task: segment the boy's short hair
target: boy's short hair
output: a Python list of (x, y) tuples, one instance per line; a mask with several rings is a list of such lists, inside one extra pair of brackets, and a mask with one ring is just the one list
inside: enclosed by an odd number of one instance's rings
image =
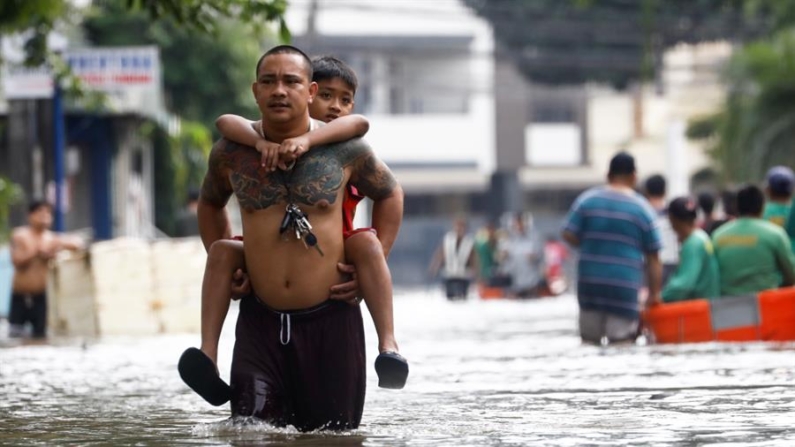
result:
[(308, 80), (313, 80), (313, 64), (308, 55), (298, 48), (290, 45), (279, 45), (270, 49), (261, 56), (256, 65), (255, 72), (255, 80), (258, 76), (260, 67), (264, 59), (271, 55), (284, 54), (292, 54), (300, 56), (304, 59), (306, 70)]
[(657, 174), (653, 175), (646, 180), (644, 189), (646, 193), (649, 197), (664, 197), (666, 193), (666, 179), (661, 175)]
[(696, 201), (690, 197), (678, 197), (671, 201), (668, 207), (668, 215), (680, 221), (691, 223), (696, 222), (698, 205)]
[(761, 214), (763, 210), (765, 202), (764, 192), (758, 187), (754, 185), (746, 185), (738, 190), (737, 195), (737, 209), (739, 216), (757, 216)]
[(697, 197), (698, 203), (700, 207), (705, 214), (710, 215), (713, 213), (715, 205), (715, 198), (713, 194), (708, 192), (701, 192)]
[(355, 95), (358, 85), (358, 80), (356, 75), (351, 67), (336, 57), (326, 55), (322, 56), (318, 56), (312, 59), (312, 65), (313, 73), (312, 82), (318, 82), (338, 78), (344, 82), (352, 89)]
[(35, 201), (31, 201), (28, 205), (28, 214), (31, 214), (36, 212), (40, 209), (45, 207), (51, 210), (52, 210), (52, 206), (48, 201), (44, 200), (33, 200)]

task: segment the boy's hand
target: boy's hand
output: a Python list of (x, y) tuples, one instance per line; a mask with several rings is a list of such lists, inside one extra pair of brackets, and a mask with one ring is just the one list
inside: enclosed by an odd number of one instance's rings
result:
[(233, 300), (237, 300), (242, 298), (251, 294), (252, 290), (248, 274), (241, 269), (237, 269), (233, 275), (231, 287), (231, 295)]
[(275, 171), (279, 163), (280, 145), (264, 140), (259, 140), (255, 147), (257, 151), (261, 153), (261, 167), (262, 167), (269, 171)]
[(297, 159), (297, 158), (308, 151), (310, 147), (309, 139), (305, 136), (298, 136), (300, 137), (290, 138), (283, 141), (280, 147), (280, 160), (279, 167), (283, 169), (286, 168), (286, 164)]

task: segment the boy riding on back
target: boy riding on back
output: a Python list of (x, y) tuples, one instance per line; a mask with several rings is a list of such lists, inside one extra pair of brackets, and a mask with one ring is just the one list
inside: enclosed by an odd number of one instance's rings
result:
[[(296, 159), (309, 150), (327, 150), (315, 147), (363, 136), (370, 126), (362, 115), (350, 115), (354, 105), (354, 96), (358, 82), (352, 69), (336, 58), (324, 56), (313, 59), (313, 82), (318, 83), (318, 91), (309, 108), (311, 118), (330, 124), (309, 129), (303, 136), (286, 140), (281, 145), (267, 141), (259, 121), (251, 122), (236, 115), (222, 115), (216, 123), (223, 136), (235, 142), (256, 148), (261, 154), (262, 169), (273, 171), (280, 169), (289, 170)], [(346, 300), (352, 305), (358, 305), (362, 299), (354, 296), (357, 282), (374, 322), (379, 341), (379, 355), (375, 363), (380, 387), (398, 389), (404, 387), (408, 372), (408, 363), (398, 352), (398, 347), (394, 337), (392, 307), (392, 281), (386, 260), (394, 240), (381, 240), (373, 228), (353, 229), (355, 207), (362, 198), (352, 185), (346, 185), (343, 206), (343, 224), (346, 259), (355, 266), (354, 281), (332, 287), (329, 298)], [(246, 274), (242, 240), (218, 240), (208, 247), (208, 256), (202, 288), (201, 350), (190, 348), (183, 353), (179, 365), (180, 374), (188, 385), (213, 405), (220, 405), (229, 400), (229, 386), (219, 377), (217, 369), (217, 349), (221, 331), (230, 303), (230, 284), (235, 295), (250, 293)], [(399, 225), (403, 216), (394, 216), (389, 225)]]

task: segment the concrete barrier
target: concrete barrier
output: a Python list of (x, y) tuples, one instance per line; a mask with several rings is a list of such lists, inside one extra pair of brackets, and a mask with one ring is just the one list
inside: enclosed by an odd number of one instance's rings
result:
[(50, 272), (48, 284), (48, 323), (51, 334), (68, 336), (136, 335), (183, 332), (198, 332), (200, 325), (200, 298), (201, 284), (206, 255), (200, 240), (196, 238), (185, 238), (150, 242), (136, 239), (117, 239), (93, 244), (88, 252), (59, 254)]

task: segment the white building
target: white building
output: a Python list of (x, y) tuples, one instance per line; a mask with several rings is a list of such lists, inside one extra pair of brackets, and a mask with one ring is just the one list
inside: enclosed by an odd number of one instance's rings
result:
[(493, 209), (561, 211), (582, 189), (603, 182), (610, 157), (620, 149), (636, 154), (640, 177), (659, 172), (668, 175), (672, 193), (685, 193), (690, 176), (709, 164), (700, 146), (683, 138), (686, 121), (716, 109), (723, 96), (716, 70), (731, 52), (726, 43), (676, 47), (665, 55), (664, 92), (659, 94), (651, 87), (643, 89), (642, 113), (635, 113), (636, 96), (599, 86), (552, 88), (529, 84), (510, 61), (498, 58), (490, 25), (457, 0), (295, 0), (288, 9), (287, 22), (299, 46), (312, 54), (332, 53), (354, 66), (360, 81), (355, 110), (368, 116), (372, 124), (367, 139), (394, 171), (407, 193), (406, 211), (411, 215), (489, 214)]

